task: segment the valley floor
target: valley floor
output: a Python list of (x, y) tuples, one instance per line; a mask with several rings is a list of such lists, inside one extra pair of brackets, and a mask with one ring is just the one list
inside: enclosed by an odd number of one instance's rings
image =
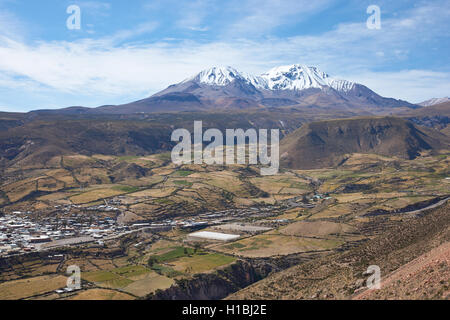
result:
[[(0, 227), (3, 255), (0, 259), (0, 299), (139, 299), (163, 297), (171, 292), (186, 298), (183, 285), (191, 286), (191, 293), (202, 297), (250, 299), (303, 299), (406, 298), (442, 298), (448, 297), (448, 249), (422, 263), (418, 257), (448, 242), (450, 179), (448, 155), (424, 155), (414, 160), (405, 160), (368, 154), (351, 154), (343, 164), (333, 168), (310, 170), (282, 170), (278, 176), (261, 177), (258, 169), (245, 166), (175, 166), (169, 162), (167, 153), (140, 157), (90, 156), (75, 155), (56, 157), (47, 163), (6, 168), (0, 188), (0, 204), (5, 216)], [(386, 289), (379, 292), (363, 292), (364, 272), (370, 264), (380, 264)], [(81, 268), (82, 291), (64, 291), (67, 278), (65, 271), (72, 264)], [(240, 236), (229, 242), (192, 240), (190, 234), (199, 230)], [(27, 243), (28, 236), (48, 235), (53, 242), (41, 245)], [(207, 291), (195, 282), (200, 278), (228, 289)], [(72, 239), (89, 235), (89, 241), (75, 244)], [(245, 274), (241, 283), (233, 283), (232, 277), (238, 279)], [(421, 267), (417, 269), (412, 261), (417, 258)], [(425, 287), (419, 284), (422, 280), (431, 285)], [(390, 274), (399, 268), (399, 275)], [(244, 274), (236, 275), (237, 270), (243, 270)]]

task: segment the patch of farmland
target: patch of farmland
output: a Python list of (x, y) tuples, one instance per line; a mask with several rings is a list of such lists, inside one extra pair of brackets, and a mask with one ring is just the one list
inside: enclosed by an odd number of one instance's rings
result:
[(151, 272), (145, 274), (141, 276), (135, 277), (135, 281), (122, 289), (124, 291), (140, 297), (142, 297), (154, 292), (159, 289), (163, 290), (171, 287), (175, 283), (173, 279), (160, 275), (155, 272)]
[(170, 188), (165, 188), (149, 189), (129, 194), (129, 196), (134, 197), (147, 197), (162, 198), (166, 197), (170, 195), (178, 189), (174, 187), (168, 187)]
[(288, 236), (276, 234), (264, 234), (240, 240), (231, 244), (226, 244), (215, 247), (216, 250), (244, 257), (267, 257), (285, 255), (304, 252), (330, 250), (342, 245), (344, 242), (340, 240), (316, 239), (305, 238), (292, 236)]
[(357, 230), (348, 224), (331, 222), (327, 221), (300, 221), (289, 225), (286, 227), (280, 230), (280, 233), (287, 235), (299, 236), (310, 237), (322, 237), (332, 235), (340, 235), (345, 233), (354, 232)]
[(179, 259), (174, 262), (172, 262), (174, 270), (189, 274), (193, 274), (205, 272), (209, 271), (214, 269), (231, 263), (235, 261), (236, 259), (232, 257), (216, 253), (203, 253), (201, 254), (197, 254), (193, 256), (189, 257), (183, 257)]
[(43, 276), (25, 279), (11, 281), (0, 284), (0, 300), (14, 300), (26, 298), (32, 296), (49, 292), (62, 288), (66, 286), (67, 278), (63, 276), (57, 275), (47, 275)]
[(75, 295), (70, 297), (69, 300), (84, 300), (82, 301), (93, 300), (132, 300), (136, 299), (132, 296), (122, 292), (114, 291), (116, 290), (100, 289), (91, 289), (89, 290), (80, 292)]
[(106, 188), (108, 189), (99, 188), (101, 189), (96, 189), (91, 191), (85, 192), (78, 195), (73, 196), (69, 199), (75, 204), (80, 204), (89, 203), (102, 199), (108, 198), (126, 193), (126, 192), (112, 188)]

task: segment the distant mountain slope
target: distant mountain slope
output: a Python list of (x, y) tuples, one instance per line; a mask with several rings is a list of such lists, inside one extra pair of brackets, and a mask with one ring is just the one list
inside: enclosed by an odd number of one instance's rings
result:
[(342, 119), (337, 120), (314, 122), (305, 125), (288, 136), (281, 142), (280, 151), (282, 164), (290, 168), (299, 169), (310, 169), (335, 166), (345, 161), (347, 153), (371, 153), (388, 156), (395, 156), (406, 159), (413, 159), (418, 156), (420, 152), (426, 150), (435, 151), (449, 147), (449, 138), (438, 131), (417, 126), (403, 119), (390, 117), (373, 117), (369, 118)]
[(441, 116), (450, 117), (450, 101), (446, 102), (434, 105), (428, 107), (424, 107), (412, 110), (408, 110), (407, 112), (400, 113), (398, 114), (402, 116), (417, 117), (426, 117)]
[(132, 155), (150, 153), (168, 149), (171, 129), (169, 124), (163, 125), (141, 121), (99, 120), (85, 120), (34, 121), (8, 130), (0, 133), (0, 159), (2, 158), (6, 165), (12, 165), (27, 166), (37, 164), (44, 164), (53, 157), (68, 154), (84, 154), (88, 155), (97, 154)]
[(450, 98), (448, 97), (445, 97), (441, 98), (433, 98), (429, 100), (423, 102), (418, 104), (421, 106), (427, 107), (432, 106), (439, 104), (445, 103), (446, 102), (450, 102)]
[(121, 106), (100, 107), (97, 111), (115, 113), (202, 110), (221, 109), (241, 109), (298, 105), (300, 107), (306, 106), (331, 107), (338, 109), (344, 109), (364, 111), (371, 111), (375, 113), (383, 113), (388, 109), (401, 107), (414, 108), (415, 106), (404, 101), (386, 98), (380, 96), (365, 86), (348, 81), (336, 79), (321, 71), (317, 68), (300, 65), (293, 65), (274, 68), (260, 76), (253, 76), (239, 71), (231, 67), (214, 67), (184, 81), (178, 84), (173, 85), (149, 98)]
[[(215, 113), (211, 112), (150, 114), (118, 115), (105, 115), (99, 114), (91, 115), (81, 114), (73, 115), (48, 113), (40, 114), (20, 114), (16, 115), (0, 114), (0, 166), (42, 164), (55, 156), (66, 154), (77, 154), (90, 155), (94, 154), (123, 155), (142, 155), (171, 150), (174, 144), (170, 140), (173, 130), (179, 128), (185, 128), (191, 131), (195, 120), (202, 120), (205, 129), (210, 128), (218, 128), (224, 132), (227, 128), (241, 128), (245, 129), (254, 128), (277, 128), (281, 130), (281, 137), (293, 131), (309, 119), (311, 115), (281, 108), (276, 110), (262, 110), (257, 112), (241, 111)], [(336, 114), (328, 113), (324, 115), (318, 113), (313, 116), (322, 117), (344, 116), (344, 114)]]
[(449, 137), (450, 137), (450, 126), (447, 126), (447, 127), (441, 130), (441, 132), (445, 134)]
[(437, 129), (438, 130), (445, 130), (450, 124), (450, 101), (442, 103), (413, 110), (409, 110), (405, 112), (400, 113), (397, 115), (407, 119), (417, 124)]
[(0, 132), (3, 131), (9, 130), (11, 128), (19, 126), (23, 124), (26, 117), (26, 115), (22, 113), (16, 113), (0, 112)]
[(186, 111), (197, 111), (253, 109), (287, 106), (330, 108), (355, 112), (359, 114), (390, 114), (393, 108), (400, 110), (419, 107), (405, 101), (382, 97), (363, 85), (349, 81), (333, 78), (316, 68), (297, 64), (274, 68), (259, 76), (253, 76), (230, 67), (213, 67), (181, 82), (170, 86), (164, 90), (148, 98), (122, 105), (114, 106), (104, 106), (89, 110), (77, 107), (60, 111), (64, 113), (99, 113), (122, 114)]

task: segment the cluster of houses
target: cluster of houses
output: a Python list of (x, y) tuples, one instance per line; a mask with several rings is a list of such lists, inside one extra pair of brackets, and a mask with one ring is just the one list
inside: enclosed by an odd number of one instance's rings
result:
[(120, 209), (111, 205), (110, 205), (104, 204), (106, 205), (98, 205), (86, 208), (87, 211), (98, 211), (105, 212), (120, 211)]
[[(191, 230), (198, 230), (230, 222), (235, 222), (252, 218), (261, 218), (271, 216), (281, 208), (277, 205), (273, 206), (242, 208), (235, 208), (214, 212), (208, 212), (184, 219), (170, 219), (154, 222), (138, 222), (128, 225), (119, 225), (115, 219), (101, 215), (76, 213), (71, 210), (78, 207), (74, 205), (66, 205), (64, 206), (55, 206), (55, 210), (60, 214), (37, 218), (32, 212), (13, 212), (0, 217), (0, 256), (6, 256), (42, 250), (46, 248), (80, 244), (95, 241), (99, 244), (104, 244), (104, 241), (116, 238), (128, 233), (143, 230), (148, 230), (154, 232), (166, 231), (175, 228), (179, 228)], [(103, 205), (98, 205), (88, 208), (87, 211), (106, 212), (114, 212), (120, 210), (115, 206), (120, 204), (122, 199), (113, 199)], [(322, 195), (316, 195), (320, 200), (327, 197)], [(288, 207), (295, 203), (287, 203)]]
[(57, 217), (45, 217), (34, 220), (31, 216), (31, 212), (14, 212), (0, 218), (0, 256), (17, 254), (29, 252), (37, 250), (42, 244), (80, 237), (91, 237), (95, 239), (101, 239), (107, 236), (113, 236), (129, 230), (127, 226), (118, 226), (115, 220), (107, 217), (103, 218), (92, 216), (87, 217), (81, 215), (73, 214), (69, 216)]

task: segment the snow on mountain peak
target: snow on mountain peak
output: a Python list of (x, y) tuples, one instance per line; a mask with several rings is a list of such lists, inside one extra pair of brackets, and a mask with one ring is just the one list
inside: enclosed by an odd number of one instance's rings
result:
[(191, 79), (195, 80), (202, 84), (221, 86), (225, 86), (237, 79), (250, 83), (254, 85), (258, 82), (257, 78), (245, 73), (239, 71), (229, 66), (225, 67), (213, 67), (207, 70), (202, 71), (198, 75)]
[(261, 77), (265, 79), (268, 85), (268, 89), (273, 90), (302, 90), (312, 88), (321, 89), (325, 87), (330, 87), (338, 91), (342, 91), (346, 92), (352, 89), (354, 85), (354, 83), (344, 80), (340, 80), (332, 78), (327, 74), (315, 67), (310, 67), (303, 65), (296, 64), (294, 65), (283, 66), (274, 68), (261, 76)]
[(341, 92), (347, 92), (353, 88), (354, 83), (349, 81), (336, 79), (332, 78), (327, 74), (314, 67), (309, 67), (298, 64), (293, 65), (283, 66), (274, 68), (265, 73), (260, 76), (253, 76), (239, 71), (231, 67), (214, 67), (203, 71), (197, 75), (184, 81), (194, 80), (202, 84), (221, 86), (225, 86), (236, 80), (240, 80), (252, 85), (258, 89), (273, 90), (302, 90), (312, 88), (322, 89), (326, 87), (330, 87)]
[(240, 72), (235, 69), (231, 67), (215, 67), (201, 72), (197, 75), (196, 79), (201, 83), (212, 85), (224, 86), (230, 83), (236, 79), (236, 78), (240, 78)]
[(448, 102), (450, 101), (450, 98), (448, 97), (445, 97), (441, 98), (433, 98), (429, 100), (423, 102), (418, 105), (420, 105), (425, 107), (432, 106), (434, 105), (443, 103)]

